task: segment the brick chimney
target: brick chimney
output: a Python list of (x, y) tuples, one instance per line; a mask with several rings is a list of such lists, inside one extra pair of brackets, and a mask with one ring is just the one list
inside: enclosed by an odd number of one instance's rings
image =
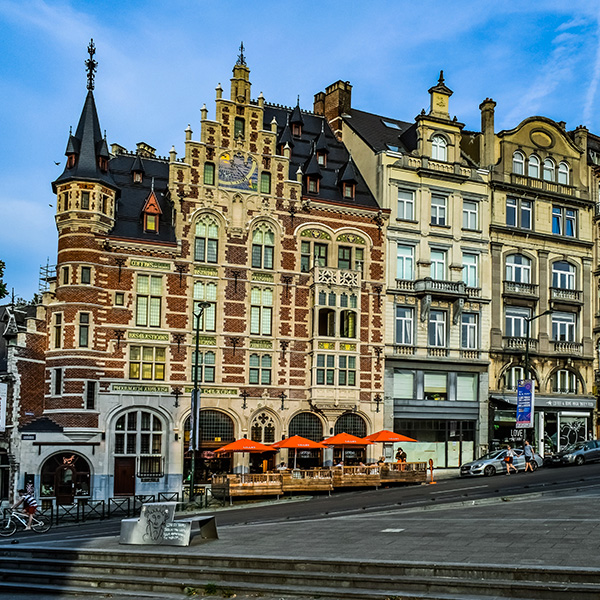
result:
[(481, 113), (481, 121), (482, 143), (480, 147), (480, 164), (482, 168), (487, 168), (496, 163), (495, 148), (494, 119), (494, 111), (496, 104), (491, 98), (486, 98), (479, 106)]
[(348, 81), (344, 82), (340, 80), (327, 87), (325, 93), (321, 92), (317, 93), (314, 97), (314, 105), (313, 109), (316, 114), (324, 115), (329, 123), (337, 138), (341, 140), (342, 132), (342, 115), (349, 112), (351, 108), (351, 94), (352, 86)]

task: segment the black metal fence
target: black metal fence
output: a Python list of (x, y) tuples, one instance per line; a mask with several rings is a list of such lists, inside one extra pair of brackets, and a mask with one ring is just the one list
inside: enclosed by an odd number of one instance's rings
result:
[[(79, 497), (72, 505), (56, 505), (53, 500), (46, 499), (38, 509), (38, 514), (45, 516), (54, 524), (67, 523), (78, 523), (93, 520), (101, 520), (113, 518), (131, 518), (139, 515), (143, 504), (154, 502), (176, 502), (183, 505), (189, 502), (189, 489), (185, 488), (182, 492), (163, 492), (156, 494), (151, 494), (122, 497), (112, 497), (107, 500), (91, 500)], [(206, 508), (213, 502), (219, 501), (212, 496), (210, 489), (200, 486), (195, 489), (196, 505)], [(3, 516), (7, 519), (12, 509), (4, 507)]]

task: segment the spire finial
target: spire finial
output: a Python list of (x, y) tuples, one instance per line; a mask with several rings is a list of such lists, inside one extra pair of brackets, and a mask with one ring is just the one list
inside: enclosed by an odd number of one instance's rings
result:
[(297, 106), (299, 106), (299, 98), (300, 98), (298, 94), (297, 99)]
[(244, 55), (244, 48), (243, 41), (242, 41), (239, 49), (240, 53), (238, 56), (237, 63), (236, 62), (237, 65), (246, 66), (246, 63)]
[(443, 70), (440, 70), (440, 74), (438, 82), (439, 85), (444, 84), (444, 79)]
[(89, 45), (87, 49), (90, 57), (85, 62), (87, 70), (87, 89), (91, 91), (94, 89), (94, 83), (95, 71), (98, 64), (93, 57), (96, 51), (96, 49), (92, 38)]

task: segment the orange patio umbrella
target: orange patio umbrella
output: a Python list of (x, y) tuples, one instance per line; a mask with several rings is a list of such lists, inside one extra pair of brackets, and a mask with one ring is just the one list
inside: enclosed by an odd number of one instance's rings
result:
[(360, 438), (349, 433), (342, 432), (321, 442), (328, 446), (333, 446), (342, 447), (343, 452), (342, 455), (342, 462), (344, 462), (345, 454), (345, 447), (357, 447), (369, 445), (373, 442), (364, 438)]
[(289, 449), (294, 449), (294, 468), (296, 468), (297, 450), (302, 449), (308, 450), (313, 449), (323, 449), (327, 447), (321, 443), (296, 435), (271, 444), (271, 448), (275, 448), (280, 449), (284, 448)]
[(385, 429), (369, 435), (363, 438), (374, 443), (377, 442), (387, 443), (398, 442), (418, 442), (414, 439)]
[(261, 453), (275, 450), (271, 447), (266, 445), (246, 438), (241, 438), (216, 450), (215, 453), (222, 454), (222, 453), (235, 452)]

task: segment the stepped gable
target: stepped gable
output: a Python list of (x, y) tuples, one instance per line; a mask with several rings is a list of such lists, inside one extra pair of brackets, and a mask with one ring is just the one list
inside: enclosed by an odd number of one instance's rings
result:
[[(312, 165), (313, 147), (318, 140), (320, 148), (327, 147), (327, 165), (318, 167), (322, 176), (320, 182), (319, 193), (315, 195), (316, 198), (356, 207), (379, 208), (377, 201), (369, 189), (358, 169), (356, 167), (356, 191), (354, 199), (344, 199), (339, 181), (339, 173), (348, 164), (350, 157), (346, 148), (342, 142), (338, 141), (323, 117), (314, 113), (303, 112), (302, 136), (293, 138), (293, 145), (290, 163), (289, 179), (295, 180), (297, 171), (299, 167), (303, 170), (308, 164)], [(294, 109), (265, 103), (264, 114), (264, 125), (267, 130), (273, 118), (277, 120), (279, 137), (286, 128), (289, 132), (288, 124)]]

